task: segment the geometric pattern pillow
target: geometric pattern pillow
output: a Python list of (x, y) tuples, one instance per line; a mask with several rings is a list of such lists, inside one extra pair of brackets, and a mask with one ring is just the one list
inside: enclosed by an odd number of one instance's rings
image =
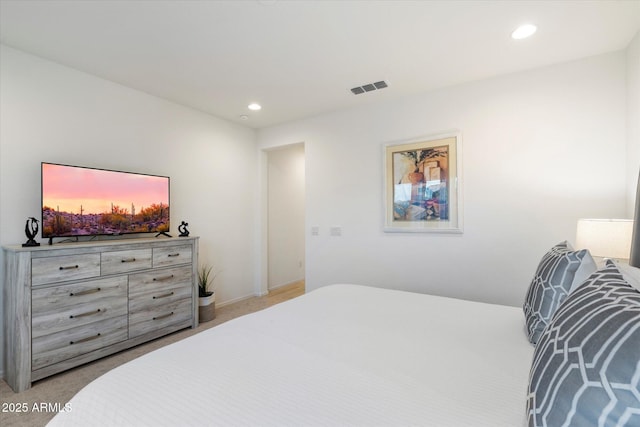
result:
[(640, 426), (640, 292), (625, 282), (621, 274), (612, 262), (607, 261), (606, 267), (595, 273), (581, 286), (570, 295), (557, 311), (535, 348), (533, 362), (530, 373), (527, 403), (528, 426)]
[[(526, 323), (528, 338), (531, 343), (535, 344), (555, 312), (573, 288), (575, 275), (582, 264), (588, 260), (593, 261), (587, 250), (574, 251), (566, 241), (558, 244), (545, 254), (539, 264), (533, 279), (528, 289), (523, 307)], [(595, 272), (595, 263), (593, 270)]]

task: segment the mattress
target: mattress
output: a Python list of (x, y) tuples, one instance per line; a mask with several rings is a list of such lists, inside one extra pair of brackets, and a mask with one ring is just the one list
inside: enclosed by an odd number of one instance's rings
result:
[(534, 347), (526, 339), (521, 308), (480, 303), (421, 294), (353, 285), (330, 285), (259, 312), (235, 319), (133, 360), (109, 372), (86, 386), (69, 403), (70, 411), (57, 414), (48, 426), (457, 426), (524, 426), (527, 380)]

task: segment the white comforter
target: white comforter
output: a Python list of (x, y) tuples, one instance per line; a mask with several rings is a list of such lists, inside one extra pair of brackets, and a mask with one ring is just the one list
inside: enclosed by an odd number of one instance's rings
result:
[(71, 412), (57, 414), (49, 426), (412, 426), (468, 426), (515, 427), (525, 425), (526, 386), (533, 348), (525, 338), (523, 314), (519, 308), (477, 303), (440, 297), (352, 285), (332, 285), (262, 311), (236, 319), (141, 357), (115, 369), (86, 386), (70, 402)]

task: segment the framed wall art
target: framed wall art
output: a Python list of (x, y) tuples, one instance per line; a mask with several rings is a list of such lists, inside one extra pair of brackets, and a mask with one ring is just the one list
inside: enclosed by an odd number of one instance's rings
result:
[(384, 149), (384, 232), (419, 232), (462, 233), (461, 152), (461, 139), (459, 131), (450, 133), (385, 144)]

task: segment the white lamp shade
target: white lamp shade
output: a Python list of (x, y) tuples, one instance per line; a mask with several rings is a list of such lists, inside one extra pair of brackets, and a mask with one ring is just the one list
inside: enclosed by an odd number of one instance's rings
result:
[(619, 259), (629, 259), (631, 247), (631, 241), (633, 224), (633, 220), (623, 219), (579, 219), (577, 227), (576, 249), (588, 249), (592, 256)]

